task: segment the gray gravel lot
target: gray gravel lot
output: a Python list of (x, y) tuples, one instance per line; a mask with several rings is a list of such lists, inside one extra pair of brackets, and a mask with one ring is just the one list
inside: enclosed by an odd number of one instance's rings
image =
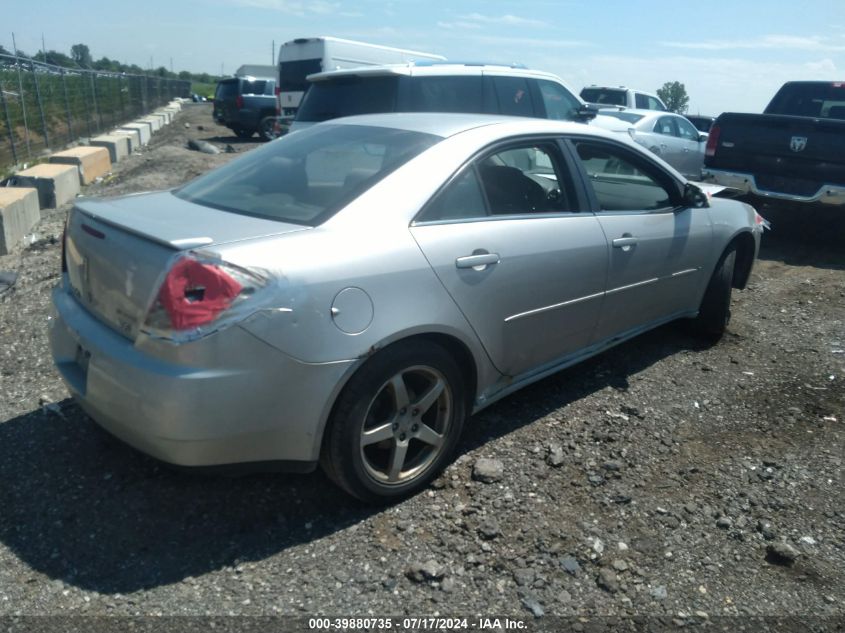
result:
[[(664, 327), (523, 390), (470, 419), (454, 462), (429, 490), (386, 510), (362, 505), (340, 492), (320, 473), (304, 476), (268, 474), (231, 479), (173, 470), (103, 435), (71, 400), (53, 368), (46, 340), (50, 290), (58, 282), (61, 226), (68, 207), (45, 213), (36, 241), (21, 253), (0, 258), (0, 269), (19, 272), (19, 282), (0, 297), (0, 614), (127, 615), (512, 615), (533, 623), (554, 616), (666, 616), (677, 625), (728, 616), (814, 616), (841, 626), (845, 615), (845, 511), (842, 468), (845, 452), (845, 248), (823, 245), (825, 235), (845, 236), (845, 219), (829, 215), (819, 231), (808, 230), (805, 220), (780, 216), (766, 242), (749, 289), (736, 295), (730, 331), (718, 345), (703, 348), (677, 324)], [(148, 148), (116, 166), (112, 177), (87, 189), (85, 195), (110, 195), (175, 185), (258, 144), (240, 140), (211, 122), (209, 105), (190, 105)], [(207, 140), (235, 154), (204, 155), (184, 148), (188, 138)]]

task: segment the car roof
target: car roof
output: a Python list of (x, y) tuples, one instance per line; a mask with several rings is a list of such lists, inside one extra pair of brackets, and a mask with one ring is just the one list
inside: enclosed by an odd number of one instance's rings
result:
[(308, 81), (321, 81), (346, 76), (388, 76), (392, 75), (419, 76), (449, 76), (458, 75), (473, 76), (480, 75), (484, 72), (495, 74), (503, 74), (511, 76), (534, 77), (562, 81), (558, 76), (542, 71), (528, 69), (516, 64), (491, 64), (479, 62), (467, 62), (463, 63), (426, 61), (419, 63), (411, 62), (407, 63), (378, 65), (328, 71), (312, 74), (307, 77)]
[(422, 112), (424, 113), (391, 113), (359, 115), (334, 119), (318, 124), (319, 126), (334, 125), (355, 125), (391, 128), (436, 135), (445, 138), (470, 130), (487, 126), (506, 126), (508, 135), (553, 134), (584, 134), (617, 140), (617, 137), (600, 128), (577, 122), (528, 117), (480, 114), (438, 113)]

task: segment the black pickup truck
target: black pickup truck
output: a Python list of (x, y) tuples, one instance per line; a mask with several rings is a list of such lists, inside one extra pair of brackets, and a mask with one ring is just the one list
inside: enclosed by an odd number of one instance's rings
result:
[(717, 184), (739, 190), (749, 196), (768, 201), (788, 201), (790, 206), (823, 204), (836, 205), (845, 209), (845, 82), (796, 81), (786, 83), (776, 94), (762, 114), (725, 113), (718, 117), (710, 131), (705, 153), (703, 178)]

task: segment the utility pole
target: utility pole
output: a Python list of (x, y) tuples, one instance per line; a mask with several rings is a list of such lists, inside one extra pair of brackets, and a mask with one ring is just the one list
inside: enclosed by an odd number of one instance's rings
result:
[(275, 66), (275, 40), (272, 40), (271, 53), (271, 65)]
[(173, 59), (174, 58), (170, 57), (170, 70), (172, 74), (173, 72)]
[(42, 34), (42, 52), (44, 56), (44, 61), (46, 62), (47, 61), (46, 54), (47, 51), (43, 31)]

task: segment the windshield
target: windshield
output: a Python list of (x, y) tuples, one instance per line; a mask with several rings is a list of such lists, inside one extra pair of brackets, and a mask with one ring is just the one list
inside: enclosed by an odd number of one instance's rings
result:
[(585, 102), (608, 105), (617, 105), (626, 106), (626, 94), (625, 90), (601, 88), (584, 88), (581, 92), (581, 97)]
[(320, 125), (282, 138), (202, 176), (173, 192), (177, 197), (201, 205), (239, 214), (313, 226), (320, 224), (391, 172), (441, 140), (439, 136), (389, 128), (345, 125)]
[(312, 83), (298, 110), (296, 120), (307, 122), (319, 122), (341, 117), (363, 114), (392, 112), (396, 110), (398, 78), (394, 76), (375, 77), (343, 76), (332, 80), (318, 81)]

